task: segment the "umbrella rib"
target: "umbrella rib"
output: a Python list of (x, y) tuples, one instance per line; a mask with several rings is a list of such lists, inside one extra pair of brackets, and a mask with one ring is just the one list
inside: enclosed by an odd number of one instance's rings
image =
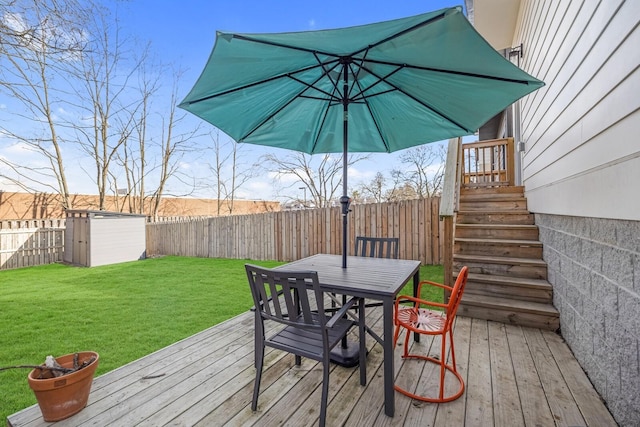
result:
[[(318, 82), (325, 75), (323, 75), (311, 84), (297, 78), (293, 76), (288, 76), (288, 77), (304, 86), (308, 89), (312, 89), (317, 91), (326, 95), (331, 99), (340, 101), (340, 99), (334, 95), (320, 88), (313, 85)], [(327, 100), (323, 98), (311, 96), (307, 96), (300, 94), (295, 97), (302, 97), (311, 99)]]
[(187, 102), (186, 104), (190, 105), (215, 98), (223, 96), (240, 91), (283, 78), (292, 78), (291, 75), (302, 73), (334, 62), (338, 63), (334, 60), (325, 63), (321, 63), (302, 68), (294, 71), (273, 76), (265, 79), (229, 89), (218, 93), (195, 99)]
[(395, 69), (382, 78), (378, 76), (367, 68), (361, 65), (357, 66), (362, 70), (363, 69), (378, 79), (377, 81), (371, 84), (367, 88), (362, 88), (358, 81), (358, 87), (360, 88), (360, 92), (353, 96), (352, 99), (356, 99), (360, 97), (364, 100), (367, 96), (363, 94), (376, 86), (383, 81), (391, 85), (395, 89), (389, 89), (373, 95), (370, 95), (370, 97), (391, 92), (397, 90), (397, 88), (389, 83), (385, 80), (402, 69), (404, 66), (400, 65)]
[[(231, 34), (231, 37), (246, 41), (269, 45), (294, 50), (311, 53), (318, 53), (336, 58), (342, 56), (334, 53), (322, 51), (315, 49), (306, 48), (297, 46), (254, 38), (243, 34)], [(356, 55), (373, 47), (378, 46), (423, 26), (425, 26), (442, 19), (446, 16), (446, 11), (436, 16), (432, 17), (413, 26), (391, 35), (375, 43), (371, 44), (366, 47), (354, 52), (351, 56)]]
[[(319, 129), (315, 136), (312, 146), (311, 150), (311, 154), (313, 154), (317, 146), (322, 129), (323, 128), (327, 118), (330, 107), (331, 108), (332, 104), (327, 104), (327, 106), (324, 110), (324, 112), (321, 123), (320, 124)], [(334, 106), (337, 104), (333, 104)]]
[(334, 53), (322, 51), (315, 49), (306, 48), (302, 47), (294, 46), (282, 43), (273, 42), (273, 41), (262, 40), (244, 35), (240, 34), (232, 34), (232, 38), (236, 38), (241, 40), (283, 48), (304, 52), (315, 54), (318, 53), (328, 56), (336, 58), (340, 56)]
[[(350, 94), (351, 90), (357, 86), (360, 90), (360, 94), (364, 93), (359, 82), (359, 77), (361, 70), (365, 69), (363, 65), (366, 59), (369, 52), (369, 48), (368, 47), (364, 50), (364, 54), (360, 57), (356, 59), (351, 55), (351, 61), (346, 65), (348, 65), (352, 75), (353, 75), (355, 84), (352, 85), (349, 91)], [(352, 98), (348, 95), (346, 95), (348, 99), (356, 99), (357, 95)], [(357, 72), (354, 72), (353, 67), (357, 67)], [(354, 64), (357, 60), (358, 64)]]
[[(397, 68), (383, 77), (379, 76), (372, 71), (362, 66), (358, 66), (365, 70), (378, 79), (376, 82), (363, 89), (357, 80), (357, 85), (361, 91), (352, 98), (354, 100), (361, 97), (367, 107), (382, 141), (387, 149), (389, 151), (389, 146), (383, 136), (376, 120), (373, 115), (369, 104), (365, 99), (385, 94), (391, 92), (396, 91), (400, 92), (447, 120), (464, 130), (471, 133), (472, 131), (448, 116), (436, 109), (432, 106), (422, 101), (388, 81), (388, 78), (399, 71), (405, 66), (397, 64)], [(393, 88), (368, 96), (364, 95), (364, 93), (380, 83), (384, 82)]]
[[(332, 106), (339, 105), (336, 103), (327, 103), (326, 109), (324, 107), (324, 113), (322, 119), (320, 123), (319, 129), (315, 136), (312, 146), (311, 151), (312, 155), (314, 153), (318, 143), (320, 135), (322, 134), (322, 130), (326, 122), (327, 116), (328, 118), (329, 111)], [(339, 93), (339, 87), (334, 83), (334, 92), (331, 97), (335, 99), (338, 98), (335, 94), (336, 92)]]
[(419, 104), (428, 109), (432, 111), (444, 119), (447, 120), (457, 126), (461, 129), (467, 132), (473, 132), (473, 130), (469, 129), (461, 124), (457, 121), (440, 111), (434, 107), (422, 101), (411, 94), (379, 76), (371, 70), (366, 70), (374, 76), (381, 80), (384, 80), (384, 82), (399, 92), (412, 99)]
[(328, 78), (334, 88), (334, 92), (339, 92), (339, 89), (337, 85), (337, 80), (334, 80), (329, 73), (333, 70), (340, 64), (339, 60), (335, 61), (336, 62), (334, 66), (332, 66), (330, 70), (326, 70), (326, 65), (334, 61), (330, 61), (325, 64), (323, 61), (321, 61), (316, 51), (313, 54), (320, 67), (322, 67), (324, 75)]
[[(380, 76), (371, 70), (366, 68), (367, 73), (368, 72), (380, 80), (376, 84), (383, 81), (390, 86), (401, 93), (410, 98), (419, 104), (435, 113), (444, 119), (452, 123), (457, 126), (464, 131), (472, 133), (474, 131), (469, 129), (452, 118), (445, 114), (440, 111), (431, 105), (417, 98), (410, 93), (395, 85), (391, 82), (387, 80), (389, 76), (399, 71), (402, 67), (395, 70), (387, 76), (383, 77)], [(368, 97), (376, 96), (379, 94), (375, 94)]]
[(521, 84), (530, 84), (529, 80), (516, 79), (504, 77), (460, 71), (421, 66), (403, 63), (399, 63), (369, 59), (367, 62), (381, 65), (394, 66), (402, 68), (416, 69), (422, 71), (432, 71), (432, 72), (448, 74), (479, 78)]
[[(255, 126), (248, 132), (240, 138), (240, 141), (244, 140), (252, 134), (262, 126), (276, 115), (283, 110), (294, 101), (300, 97), (303, 97), (304, 92), (309, 89), (313, 89), (326, 94), (330, 97), (335, 100), (340, 100), (336, 96), (320, 89), (314, 86), (317, 82), (323, 78), (326, 70), (325, 71), (323, 67), (323, 74), (317, 78), (314, 82), (310, 84), (287, 74), (281, 77), (287, 77), (304, 85), (304, 89), (294, 96), (291, 97), (288, 101), (275, 111)], [(314, 99), (318, 99), (325, 100), (320, 98), (312, 98)], [(310, 67), (311, 68), (315, 68), (318, 66)]]
[[(366, 97), (363, 96), (362, 99), (376, 128), (376, 130), (380, 138), (384, 145), (387, 152), (390, 152), (390, 148), (388, 143), (383, 135), (377, 120), (374, 115), (369, 103), (367, 101)], [(355, 83), (352, 87), (357, 86), (360, 90), (359, 94), (355, 95), (354, 99), (358, 96), (363, 94), (365, 91), (362, 87), (359, 80), (356, 77)], [(351, 67), (357, 65), (353, 64), (349, 64), (352, 74), (355, 74), (351, 68)], [(376, 85), (381, 81), (379, 81), (370, 86), (367, 90)], [(362, 66), (358, 66), (358, 72), (364, 68)]]
[(430, 18), (415, 25), (411, 27), (398, 32), (391, 35), (375, 43), (369, 45), (365, 48), (359, 50), (355, 52), (353, 52), (352, 56), (358, 54), (362, 52), (378, 46), (405, 34), (413, 31), (419, 28), (433, 23), (442, 19), (446, 16), (446, 11), (440, 14)]

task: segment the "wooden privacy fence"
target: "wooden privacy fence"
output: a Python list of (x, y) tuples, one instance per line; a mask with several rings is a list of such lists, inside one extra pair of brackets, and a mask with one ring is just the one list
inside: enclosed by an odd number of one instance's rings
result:
[[(244, 259), (289, 261), (320, 253), (341, 254), (342, 220), (339, 207), (329, 208), (274, 212), (248, 215), (187, 219), (179, 221), (151, 223), (146, 224), (146, 255), (174, 255)], [(444, 259), (443, 240), (443, 223), (438, 219), (440, 198), (352, 206), (352, 211), (349, 215), (349, 253), (353, 255), (355, 236), (400, 237), (399, 257), (419, 260), (424, 264), (442, 264)], [(9, 269), (62, 262), (65, 248), (65, 219), (50, 219), (46, 220), (30, 220), (0, 221), (0, 269)]]
[(30, 220), (0, 221), (0, 269), (9, 269), (54, 263), (63, 260), (65, 223), (65, 219), (52, 219), (50, 220)]
[[(151, 223), (146, 226), (147, 256), (160, 255), (173, 255), (263, 260), (291, 261), (319, 253), (341, 254), (342, 220), (340, 207), (233, 216), (190, 220), (179, 222)], [(349, 215), (349, 253), (353, 255), (355, 235), (379, 237), (400, 237), (399, 258), (419, 260), (428, 265), (443, 263), (442, 224), (439, 220), (439, 198), (432, 198), (379, 204), (352, 205), (352, 211)]]

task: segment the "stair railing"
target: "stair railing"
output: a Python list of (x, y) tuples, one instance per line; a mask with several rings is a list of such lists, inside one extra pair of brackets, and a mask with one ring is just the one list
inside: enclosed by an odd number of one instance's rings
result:
[(462, 147), (463, 170), (462, 175), (462, 186), (472, 188), (483, 187), (512, 186), (515, 184), (514, 171), (514, 142), (513, 138), (505, 138), (503, 139), (488, 140), (471, 143), (465, 143)]
[(444, 284), (448, 286), (453, 286), (453, 254), (454, 232), (454, 214), (458, 211), (459, 203), (459, 195), (461, 179), (463, 170), (460, 166), (462, 162), (461, 138), (454, 138), (449, 140), (445, 169), (439, 215), (444, 224)]

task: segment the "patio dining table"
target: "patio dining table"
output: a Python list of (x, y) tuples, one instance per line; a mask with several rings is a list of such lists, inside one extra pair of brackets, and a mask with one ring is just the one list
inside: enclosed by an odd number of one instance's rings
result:
[(342, 259), (340, 255), (319, 254), (282, 265), (278, 269), (293, 271), (317, 271), (320, 284), (324, 291), (339, 294), (377, 300), (383, 302), (383, 338), (369, 331), (383, 347), (384, 365), (384, 392), (385, 414), (393, 418), (395, 410), (394, 389), (393, 314), (394, 299), (406, 283), (413, 277), (414, 294), (419, 282), (419, 273), (420, 261), (411, 260), (361, 257), (348, 257), (348, 268), (342, 268)]

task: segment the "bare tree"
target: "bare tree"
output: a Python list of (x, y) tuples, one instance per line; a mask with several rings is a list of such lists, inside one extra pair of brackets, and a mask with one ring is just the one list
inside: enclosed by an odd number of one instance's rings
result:
[[(399, 159), (401, 163), (408, 167), (392, 171), (392, 175), (397, 183), (402, 183), (397, 188), (397, 193), (407, 196), (413, 192), (417, 198), (428, 198), (438, 195), (441, 191), (445, 167), (446, 149), (443, 145), (430, 144), (411, 148), (400, 155)], [(408, 191), (407, 187), (411, 188), (414, 191)]]
[(226, 205), (226, 210), (228, 214), (232, 214), (237, 191), (248, 181), (255, 176), (256, 168), (251, 165), (247, 165), (242, 163), (238, 144), (234, 141), (228, 139), (223, 141), (220, 137), (220, 131), (216, 131), (210, 134), (213, 147), (213, 164), (208, 165), (213, 177), (213, 185), (217, 200), (217, 216), (221, 215), (222, 207)]
[(362, 183), (360, 186), (360, 191), (361, 197), (367, 200), (371, 200), (376, 203), (381, 203), (387, 201), (386, 198), (387, 189), (386, 186), (386, 178), (381, 172), (377, 172), (373, 179), (367, 183)]
[(147, 147), (152, 144), (152, 136), (149, 130), (152, 111), (153, 96), (158, 92), (160, 85), (160, 74), (152, 71), (158, 69), (162, 70), (163, 67), (157, 64), (144, 62), (139, 69), (137, 90), (140, 102), (134, 122), (134, 131), (132, 137), (125, 140), (121, 152), (117, 154), (118, 165), (124, 171), (126, 182), (126, 189), (116, 189), (116, 198), (119, 192), (125, 192), (125, 202), (128, 206), (129, 213), (145, 214), (145, 184), (148, 172), (149, 159), (147, 157)]
[(64, 110), (70, 101), (65, 80), (69, 74), (69, 67), (86, 48), (85, 34), (82, 29), (82, 23), (86, 21), (93, 6), (88, 2), (81, 3), (74, 0), (16, 0), (3, 5), (4, 12), (0, 19), (0, 88), (18, 108), (12, 109), (13, 120), (0, 120), (0, 134), (17, 146), (24, 148), (24, 152), (38, 156), (40, 161), (27, 163), (1, 158), (0, 162), (6, 166), (0, 176), (18, 185), (24, 190), (36, 192), (36, 188), (49, 188), (52, 192), (60, 194), (64, 209), (72, 207), (63, 158), (63, 146), (69, 141), (65, 130), (66, 124), (55, 112)]
[[(61, 195), (63, 209), (72, 208), (65, 166), (72, 165), (85, 171), (95, 182), (99, 199), (99, 209), (105, 209), (105, 197), (110, 191), (116, 195), (127, 186), (118, 208), (124, 210), (127, 203), (130, 212), (145, 212), (145, 198), (151, 193), (153, 215), (157, 214), (162, 196), (170, 190), (170, 185), (186, 184), (187, 188), (182, 194), (193, 192), (195, 180), (179, 169), (182, 156), (193, 149), (192, 139), (198, 131), (198, 126), (193, 126), (187, 131), (180, 131), (180, 124), (186, 114), (176, 114), (178, 72), (170, 96), (162, 92), (163, 103), (151, 104), (157, 95), (162, 67), (149, 68), (152, 72), (147, 73), (149, 45), (141, 49), (133, 40), (122, 37), (118, 21), (108, 10), (87, 0), (15, 0), (7, 4), (0, 13), (0, 89), (8, 95), (8, 108), (0, 109), (0, 139), (23, 149), (25, 159), (19, 158), (14, 148), (10, 155), (0, 156), (0, 177), (28, 191), (39, 192), (44, 188)], [(160, 124), (149, 123), (153, 116)]]
[(87, 124), (83, 126), (79, 123), (75, 126), (80, 146), (92, 158), (95, 169), (94, 174), (99, 200), (99, 209), (105, 209), (105, 197), (110, 186), (109, 175), (116, 175), (110, 166), (134, 131), (138, 111), (143, 104), (139, 98), (130, 96), (130, 82), (146, 59), (147, 49), (138, 52), (137, 59), (133, 62), (128, 61), (127, 46), (132, 45), (132, 41), (121, 37), (117, 19), (111, 20), (108, 12), (95, 12), (91, 28), (94, 37), (90, 45), (90, 49), (86, 49), (78, 64), (78, 79), (82, 84), (78, 90), (78, 99), (87, 100), (78, 106), (84, 111), (84, 118)]
[(403, 179), (400, 175), (400, 171), (395, 170), (390, 173), (394, 182), (393, 187), (387, 190), (386, 195), (386, 202), (395, 202), (405, 200), (409, 200), (418, 199), (419, 197), (415, 189), (412, 184), (402, 180)]
[[(150, 214), (157, 219), (160, 204), (163, 196), (168, 193), (168, 182), (171, 177), (193, 191), (196, 187), (194, 178), (180, 174), (180, 164), (184, 155), (197, 149), (193, 142), (200, 133), (200, 125), (195, 126), (184, 132), (177, 132), (187, 113), (177, 113), (178, 93), (178, 83), (181, 78), (181, 73), (176, 71), (171, 92), (167, 100), (168, 106), (166, 114), (162, 114), (162, 132), (160, 152), (160, 164), (156, 167), (159, 171), (157, 185), (151, 196), (151, 209)], [(183, 196), (188, 194), (182, 193)]]
[[(312, 156), (299, 152), (294, 153), (284, 157), (268, 154), (263, 158), (268, 170), (275, 174), (274, 179), (282, 184), (282, 189), (287, 190), (298, 188), (301, 184), (307, 188), (310, 198), (316, 207), (328, 207), (339, 192), (343, 177), (343, 165), (342, 156), (327, 154)], [(368, 157), (350, 155), (347, 162), (348, 167)]]

